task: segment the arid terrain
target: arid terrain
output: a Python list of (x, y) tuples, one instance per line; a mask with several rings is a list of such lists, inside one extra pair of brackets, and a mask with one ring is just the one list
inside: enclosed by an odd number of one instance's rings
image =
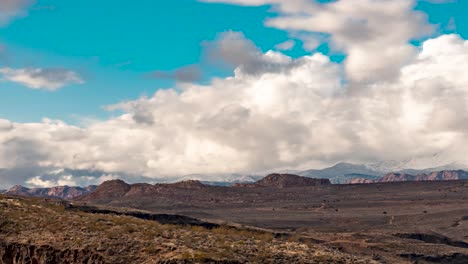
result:
[(327, 246), (317, 244), (312, 241), (303, 241), (299, 237), (280, 235), (269, 232), (235, 228), (223, 225), (209, 224), (182, 216), (166, 215), (153, 215), (149, 213), (120, 210), (92, 210), (88, 207), (71, 207), (64, 201), (37, 198), (0, 196), (0, 263), (10, 264), (23, 263), (167, 263), (377, 263), (369, 258), (353, 256)]
[[(468, 263), (468, 180), (399, 182), (339, 185), (330, 184), (328, 180), (312, 179), (286, 174), (272, 174), (254, 184), (241, 184), (231, 187), (209, 186), (196, 181), (188, 181), (171, 184), (128, 184), (119, 180), (108, 181), (100, 185), (91, 193), (57, 205), (49, 205), (54, 199), (8, 196), (2, 197), (1, 212), (3, 218), (1, 240), (5, 248), (48, 245), (55, 250), (79, 250), (79, 255), (90, 254), (110, 263), (125, 263), (125, 256), (146, 263), (345, 263)], [(73, 240), (76, 236), (80, 243)]]
[(316, 186), (282, 188), (276, 185), (257, 187), (248, 186), (234, 187), (223, 187), (207, 186), (195, 181), (173, 184), (141, 184), (129, 185), (119, 181), (105, 182), (92, 193), (79, 199), (82, 202), (119, 207), (129, 207), (143, 209), (155, 212), (181, 214), (213, 222), (230, 223), (261, 228), (278, 232), (284, 232), (315, 240), (320, 244), (338, 248), (347, 253), (372, 257), (382, 263), (401, 263), (424, 260), (430, 263), (468, 263), (468, 181), (464, 180), (448, 181), (399, 182), (344, 185), (320, 184)]

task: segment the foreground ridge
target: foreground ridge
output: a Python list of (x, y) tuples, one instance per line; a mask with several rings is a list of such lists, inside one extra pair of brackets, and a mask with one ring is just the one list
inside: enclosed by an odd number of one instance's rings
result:
[(57, 201), (46, 201), (41, 199), (0, 196), (0, 227), (0, 263), (133, 263), (377, 263), (364, 257), (357, 258), (326, 247), (291, 239), (275, 238), (274, 234), (267, 232), (243, 230), (225, 226), (208, 229), (200, 226), (166, 225), (154, 221), (141, 219), (127, 215), (108, 214), (96, 212), (71, 211)]

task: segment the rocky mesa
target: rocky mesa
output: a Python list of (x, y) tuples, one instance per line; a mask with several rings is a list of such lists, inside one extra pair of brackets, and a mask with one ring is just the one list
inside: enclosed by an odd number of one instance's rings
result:
[(267, 187), (280, 188), (303, 187), (314, 186), (327, 185), (331, 184), (330, 179), (317, 179), (305, 177), (300, 176), (292, 174), (281, 174), (275, 173), (267, 176), (254, 183), (250, 184), (235, 184), (234, 187)]

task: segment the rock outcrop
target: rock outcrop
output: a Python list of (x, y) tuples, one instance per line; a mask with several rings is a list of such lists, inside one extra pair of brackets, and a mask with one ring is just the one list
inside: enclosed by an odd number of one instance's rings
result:
[(121, 197), (125, 195), (126, 193), (130, 191), (131, 187), (131, 185), (124, 182), (125, 181), (119, 180), (109, 180), (111, 181), (106, 181), (104, 182), (100, 185), (92, 192), (87, 196), (92, 199), (96, 200), (107, 199), (111, 199)]
[(372, 180), (363, 178), (355, 178), (357, 179), (353, 179), (348, 182), (348, 184), (361, 184), (374, 183), (375, 181), (376, 180)]
[(209, 187), (197, 180), (187, 180), (185, 181), (179, 182), (171, 184), (167, 184), (167, 186), (172, 187), (186, 189), (203, 189)]
[(387, 182), (410, 181), (427, 181), (450, 180), (457, 180), (468, 179), (468, 172), (461, 170), (455, 170), (453, 171), (444, 171), (434, 172), (426, 174), (426, 173), (415, 175), (408, 174), (404, 173), (390, 173), (377, 181), (379, 182)]
[(4, 243), (0, 242), (0, 263), (5, 264), (47, 264), (64, 263), (77, 264), (81, 263), (94, 264), (102, 264), (106, 263), (103, 258), (103, 257), (89, 250), (83, 250), (71, 249), (59, 250), (47, 245), (40, 246), (15, 243)]
[(254, 183), (250, 184), (237, 184), (233, 186), (238, 187), (267, 187), (280, 188), (301, 187), (316, 186), (323, 185), (327, 185), (331, 184), (329, 179), (317, 179), (305, 177), (300, 176), (292, 174), (278, 174), (274, 173), (276, 174), (271, 174), (260, 180)]

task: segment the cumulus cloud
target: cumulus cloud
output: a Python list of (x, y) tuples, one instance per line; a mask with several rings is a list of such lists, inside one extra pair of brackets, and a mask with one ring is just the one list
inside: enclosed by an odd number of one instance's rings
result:
[(11, 122), (7, 120), (3, 119), (0, 119), (0, 131), (8, 131), (12, 129), (13, 127)]
[(228, 31), (219, 34), (215, 40), (211, 42), (205, 42), (204, 45), (206, 55), (211, 63), (216, 64), (221, 64), (237, 70), (237, 73), (256, 75), (265, 73), (266, 72), (275, 72), (288, 70), (288, 68), (295, 66), (295, 63), (300, 61), (294, 61), (289, 57), (283, 55), (282, 53), (270, 51), (264, 54), (252, 41), (246, 38), (243, 33), (239, 32)]
[(279, 50), (285, 51), (293, 49), (296, 44), (294, 40), (287, 40), (287, 41), (280, 43), (275, 46), (276, 49)]
[(77, 175), (58, 173), (60, 174), (48, 174), (32, 177), (25, 181), (26, 185), (30, 187), (45, 188), (57, 186), (79, 186), (98, 185), (105, 181), (116, 179), (120, 178), (118, 175), (104, 174), (98, 177)]
[(27, 13), (26, 8), (27, 8), (36, 2), (36, 0), (3, 0), (1, 1), (0, 2), (0, 26), (2, 26), (8, 24), (13, 18), (18, 17), (25, 16)]
[(190, 65), (178, 69), (173, 71), (162, 71), (158, 70), (151, 73), (150, 77), (158, 79), (165, 79), (174, 80), (179, 82), (183, 82), (187, 83), (199, 81), (202, 77), (202, 72), (201, 68), (197, 65)]
[[(425, 13), (412, 10), (416, 1), (402, 0), (346, 0), (323, 3), (309, 0), (260, 0), (256, 1), (234, 0), (203, 0), (203, 2), (218, 2), (253, 6), (269, 4), (274, 6), (280, 15), (266, 20), (266, 25), (292, 32), (321, 33), (328, 34), (333, 48), (345, 52), (347, 56), (345, 63), (348, 80), (358, 82), (372, 82), (389, 80), (398, 76), (400, 68), (407, 64), (417, 52), (414, 46), (410, 44), (410, 40), (426, 36), (432, 33), (433, 27), (428, 24)], [(307, 50), (316, 45), (316, 39), (309, 38), (305, 45)]]
[(29, 88), (34, 89), (43, 89), (53, 91), (61, 88), (67, 85), (74, 84), (81, 84), (85, 81), (75, 72), (66, 69), (60, 68), (30, 68), (16, 69), (5, 67), (0, 69), (0, 77), (4, 80), (21, 84)]
[[(231, 77), (214, 78), (207, 84), (192, 84), (195, 75), (189, 67), (169, 72), (154, 72), (155, 78), (170, 78), (182, 81), (176, 89), (158, 90), (154, 95), (108, 106), (108, 111), (118, 110), (124, 113), (104, 121), (93, 121), (81, 127), (73, 126), (59, 120), (46, 119), (38, 123), (17, 123), (0, 119), (0, 169), (0, 178), (41, 186), (70, 183), (98, 182), (108, 175), (164, 180), (176, 179), (182, 175), (221, 175), (235, 172), (244, 173), (272, 170), (279, 168), (304, 168), (329, 165), (338, 162), (372, 162), (386, 160), (409, 161), (408, 165), (416, 168), (431, 167), (463, 160), (468, 140), (468, 76), (462, 71), (468, 67), (468, 42), (457, 35), (444, 35), (424, 41), (421, 47), (410, 45), (408, 41), (433, 33), (423, 13), (412, 10), (416, 1), (398, 0), (346, 0), (323, 3), (307, 0), (204, 0), (204, 2), (220, 2), (243, 5), (271, 5), (278, 15), (268, 19), (265, 24), (288, 31), (290, 36), (302, 41), (305, 49), (312, 51), (323, 42), (330, 42), (331, 48), (344, 52), (347, 57), (343, 64), (335, 63), (319, 52), (293, 59), (278, 51), (263, 51), (239, 32), (224, 32), (213, 41), (202, 44), (209, 62), (226, 66), (234, 71)], [(3, 79), (18, 82), (33, 88), (57, 89), (67, 84), (84, 82), (76, 73), (66, 70), (46, 72), (42, 69), (20, 69), (0, 68)], [(50, 169), (68, 168), (73, 172), (50, 173)], [(101, 172), (90, 176), (89, 172)]]
[[(117, 104), (109, 108), (125, 111), (123, 115), (104, 121), (96, 121), (84, 127), (75, 127), (60, 121), (46, 119), (40, 123), (15, 123), (4, 121), (0, 133), (0, 167), (12, 169), (19, 166), (65, 168), (103, 171), (109, 174), (120, 172), (160, 179), (172, 179), (178, 175), (265, 171), (277, 168), (306, 168), (311, 165), (328, 165), (339, 161), (368, 162), (379, 160), (412, 160), (421, 167), (440, 165), (428, 158), (437, 153), (443, 153), (437, 158), (441, 165), (459, 160), (466, 151), (468, 136), (466, 126), (468, 119), (468, 78), (463, 71), (468, 65), (468, 42), (455, 35), (446, 35), (425, 41), (417, 55), (402, 69), (398, 78), (391, 81), (365, 84), (364, 92), (349, 96), (350, 85), (342, 80), (345, 74), (341, 65), (332, 62), (320, 53), (294, 59), (277, 52), (254, 53), (257, 60), (274, 65), (255, 72), (241, 64), (234, 71), (234, 76), (223, 79), (214, 79), (207, 85), (184, 84), (177, 90), (159, 90), (152, 96)], [(27, 179), (34, 180), (34, 174)], [(43, 181), (52, 180), (41, 177)]]

